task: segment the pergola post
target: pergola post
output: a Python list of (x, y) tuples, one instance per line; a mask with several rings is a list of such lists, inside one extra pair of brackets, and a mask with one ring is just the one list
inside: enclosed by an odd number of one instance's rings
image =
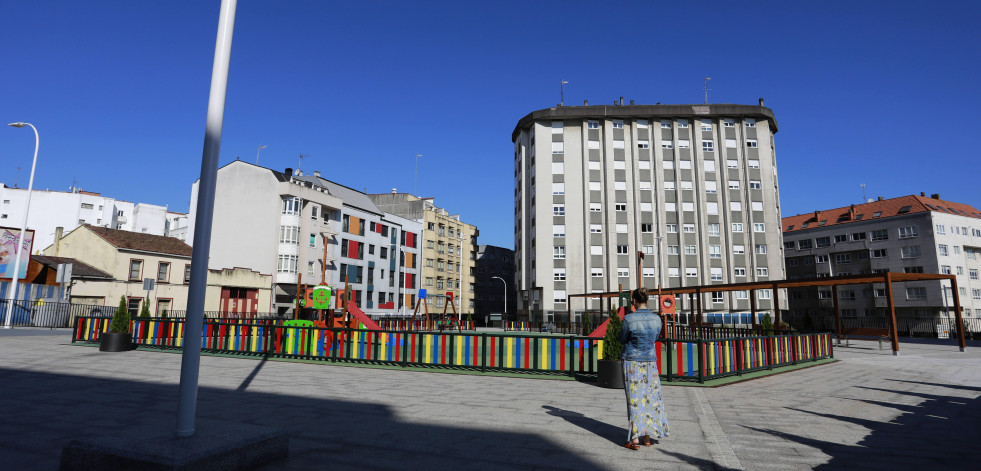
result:
[(702, 324), (702, 320), (700, 316), (696, 318), (695, 315), (694, 293), (688, 293), (689, 300), (688, 305), (690, 314), (693, 319), (697, 319), (697, 324), (700, 325)]
[(777, 328), (779, 330), (781, 323), (780, 297), (779, 295), (778, 283), (772, 283), (773, 298), (772, 296)]
[(842, 323), (840, 311), (838, 292), (836, 283), (832, 287), (833, 306), (835, 321), (835, 328), (837, 339), (837, 344), (840, 346), (841, 337), (842, 333)]
[(757, 315), (757, 310), (755, 294), (755, 290), (751, 289), (749, 290), (750, 306), (751, 312), (752, 326), (754, 330), (758, 328)]
[(892, 278), (891, 273), (887, 272), (883, 276), (886, 288), (887, 300), (887, 306), (890, 316), (890, 333), (893, 355), (898, 356), (899, 354), (898, 335), (896, 323), (895, 307), (893, 299)]
[(966, 345), (960, 305), (956, 278), (952, 276), (950, 279), (952, 287), (953, 299), (953, 305), (957, 324), (958, 340), (959, 347), (961, 352), (965, 352)]
[(703, 313), (702, 302), (701, 291), (697, 289), (696, 290), (695, 297), (696, 297), (697, 307), (697, 311), (699, 319), (703, 318)]

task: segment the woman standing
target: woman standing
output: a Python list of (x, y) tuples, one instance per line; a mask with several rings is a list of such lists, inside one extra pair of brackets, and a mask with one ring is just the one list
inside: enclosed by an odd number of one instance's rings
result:
[(662, 328), (661, 318), (649, 310), (647, 305), (649, 296), (646, 289), (640, 288), (632, 291), (631, 302), (636, 311), (625, 316), (619, 338), (625, 347), (622, 353), (625, 389), (628, 411), (628, 442), (622, 446), (638, 451), (640, 442), (649, 447), (651, 438), (657, 439), (668, 436), (669, 432), (667, 419), (664, 410), (657, 367), (656, 342)]

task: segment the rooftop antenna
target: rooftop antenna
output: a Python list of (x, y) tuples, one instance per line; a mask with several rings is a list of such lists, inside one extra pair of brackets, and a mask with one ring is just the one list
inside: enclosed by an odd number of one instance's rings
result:
[(259, 145), (257, 150), (256, 161), (256, 165), (260, 164), (259, 163), (259, 152), (263, 149), (267, 147), (266, 145)]
[(711, 79), (712, 78), (706, 76), (704, 79), (704, 84), (705, 102), (706, 106), (708, 103), (708, 93), (711, 89), (708, 87), (709, 83), (708, 83)]
[(413, 193), (414, 195), (418, 195), (417, 190), (417, 186), (418, 164), (418, 159), (424, 154), (418, 153), (416, 155), (415, 167), (414, 182)]
[(560, 104), (558, 105), (562, 106), (564, 103), (564, 85), (569, 83), (569, 82), (563, 79), (561, 80), (560, 81)]
[(17, 168), (16, 166), (17, 173), (15, 179), (15, 183), (14, 188), (18, 188), (19, 177), (19, 173), (23, 167), (19, 166)]
[(866, 188), (866, 184), (862, 183), (860, 186), (862, 190), (863, 196), (862, 202), (864, 203), (868, 202), (865, 189)]
[(300, 153), (299, 156), (299, 160), (297, 168), (297, 173), (299, 173), (303, 159), (307, 157), (308, 155)]

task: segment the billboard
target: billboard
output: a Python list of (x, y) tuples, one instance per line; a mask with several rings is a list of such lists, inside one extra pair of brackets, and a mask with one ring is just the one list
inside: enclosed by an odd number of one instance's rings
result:
[(27, 230), (24, 237), (23, 246), (18, 250), (17, 243), (20, 236), (20, 230), (12, 228), (0, 227), (0, 279), (12, 279), (14, 276), (14, 272), (16, 261), (16, 257), (20, 257), (20, 270), (16, 277), (20, 280), (25, 280), (32, 250), (34, 234), (34, 230)]

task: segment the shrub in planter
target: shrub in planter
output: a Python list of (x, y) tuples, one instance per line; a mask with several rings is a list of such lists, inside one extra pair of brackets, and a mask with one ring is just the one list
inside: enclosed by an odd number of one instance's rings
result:
[(114, 352), (131, 350), (131, 335), (129, 331), (130, 323), (130, 316), (126, 306), (125, 296), (121, 296), (119, 306), (114, 314), (108, 332), (101, 333), (100, 340), (100, 351)]
[(151, 317), (148, 304), (148, 300), (144, 300), (142, 303), (142, 306), (139, 317), (143, 318), (147, 318)]
[(622, 327), (622, 320), (615, 312), (611, 312), (603, 344), (603, 359), (598, 361), (597, 380), (601, 387), (621, 389), (624, 387), (623, 378), (622, 353), (624, 346), (620, 341), (619, 337)]
[(774, 326), (769, 314), (768, 313), (763, 316), (760, 322), (760, 326), (759, 328), (763, 336), (764, 335), (773, 335)]

